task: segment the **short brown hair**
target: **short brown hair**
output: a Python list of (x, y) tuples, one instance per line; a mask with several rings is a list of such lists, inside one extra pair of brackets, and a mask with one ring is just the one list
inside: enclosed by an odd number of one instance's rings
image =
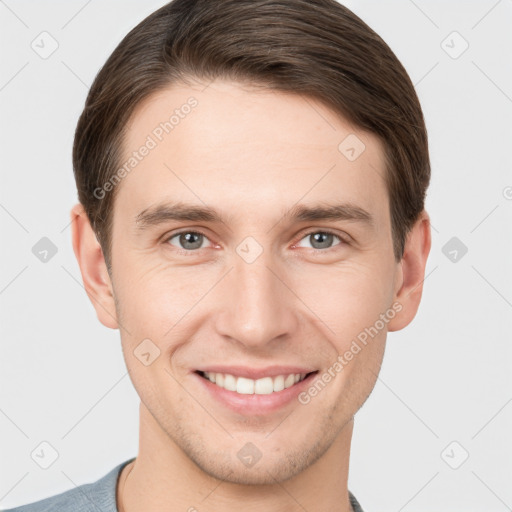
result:
[(366, 24), (351, 11), (334, 0), (173, 0), (150, 15), (129, 32), (113, 52), (95, 78), (76, 128), (73, 151), (73, 166), (79, 197), (103, 250), (107, 267), (111, 270), (111, 235), (113, 203), (117, 187), (100, 199), (95, 192), (114, 175), (120, 163), (126, 126), (137, 105), (152, 94), (179, 82), (186, 83), (187, 77), (209, 81), (219, 78), (252, 83), (276, 90), (303, 94), (319, 100), (356, 126), (377, 135), (383, 143), (387, 165), (385, 180), (389, 196), (391, 225), (395, 260), (401, 261), (407, 235), (423, 209), (425, 196), (430, 179), (430, 166), (426, 128), (420, 104), (413, 85), (405, 69), (387, 44)]

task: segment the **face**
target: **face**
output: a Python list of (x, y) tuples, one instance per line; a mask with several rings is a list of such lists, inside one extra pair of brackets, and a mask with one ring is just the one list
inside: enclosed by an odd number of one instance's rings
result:
[[(125, 140), (125, 162), (136, 152), (137, 162), (117, 185), (112, 236), (112, 284), (125, 361), (144, 410), (155, 426), (206, 473), (220, 479), (247, 484), (268, 482), (270, 473), (283, 481), (305, 470), (327, 452), (373, 389), (382, 359), (390, 317), (399, 315), (393, 304), (401, 279), (400, 264), (394, 261), (387, 190), (383, 178), (385, 172), (383, 147), (377, 138), (354, 127), (314, 99), (273, 91), (263, 91), (227, 81), (216, 81), (208, 86), (174, 86), (141, 103), (131, 120)], [(176, 113), (170, 125), (160, 125)], [(306, 378), (296, 383), (291, 374)], [(251, 456), (261, 459), (251, 467)]]

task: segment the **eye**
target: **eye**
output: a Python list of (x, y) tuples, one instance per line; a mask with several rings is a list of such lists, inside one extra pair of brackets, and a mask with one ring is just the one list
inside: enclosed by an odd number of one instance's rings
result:
[[(312, 242), (308, 247), (319, 250), (322, 249), (327, 249), (331, 248), (332, 244), (334, 238), (337, 238), (341, 243), (335, 245), (347, 244), (348, 242), (344, 240), (338, 235), (330, 231), (316, 230), (318, 231), (311, 231), (304, 236), (301, 240), (307, 240)], [(301, 243), (297, 244), (297, 246)]]
[[(176, 247), (183, 250), (188, 251), (192, 251), (203, 248), (203, 242), (208, 239), (205, 234), (199, 231), (182, 231), (172, 235), (166, 239), (166, 243), (167, 242)], [(177, 246), (171, 241), (177, 237)]]

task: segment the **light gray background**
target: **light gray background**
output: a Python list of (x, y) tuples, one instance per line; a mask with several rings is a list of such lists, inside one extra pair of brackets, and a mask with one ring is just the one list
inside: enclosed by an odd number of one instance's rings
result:
[[(426, 203), (434, 230), (422, 305), (412, 324), (400, 333), (390, 333), (382, 371), (373, 393), (356, 417), (349, 486), (367, 512), (512, 511), (512, 379), (511, 375), (512, 263), (512, 180), (510, 147), (512, 142), (512, 0), (450, 1), (418, 0), (345, 2), (386, 40), (410, 73), (424, 108), (429, 134), (433, 176)], [(0, 506), (5, 508), (33, 501), (99, 478), (117, 464), (138, 453), (138, 399), (125, 369), (118, 332), (101, 326), (85, 293), (71, 244), (68, 212), (77, 199), (71, 164), (73, 133), (89, 87), (102, 64), (128, 30), (165, 2), (159, 1), (0, 1), (1, 73), (0, 77), (1, 159), (0, 220), (2, 232), (0, 287), (2, 355), (0, 401)], [(30, 46), (46, 30), (60, 45), (53, 54), (44, 60)], [(58, 459), (47, 469), (42, 469), (31, 456), (46, 441), (58, 452)], [(58, 252), (45, 264), (35, 257), (31, 248), (44, 236), (56, 245)], [(453, 263), (442, 251), (453, 236), (469, 249)], [(455, 59), (465, 43), (454, 31), (470, 44), (467, 50)], [(451, 468), (460, 464), (466, 451), (470, 457), (457, 469)]]

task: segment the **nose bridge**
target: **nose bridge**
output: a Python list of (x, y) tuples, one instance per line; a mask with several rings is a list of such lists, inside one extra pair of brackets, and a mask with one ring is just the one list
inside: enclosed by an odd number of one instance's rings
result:
[(293, 309), (293, 295), (282, 282), (283, 277), (279, 276), (278, 266), (270, 250), (264, 250), (254, 259), (256, 248), (250, 245), (250, 240), (247, 245), (241, 244), (233, 258), (233, 268), (224, 281), (224, 285), (222, 308), (218, 327), (221, 334), (232, 338), (248, 346), (264, 345), (277, 337), (291, 333), (295, 325)]

